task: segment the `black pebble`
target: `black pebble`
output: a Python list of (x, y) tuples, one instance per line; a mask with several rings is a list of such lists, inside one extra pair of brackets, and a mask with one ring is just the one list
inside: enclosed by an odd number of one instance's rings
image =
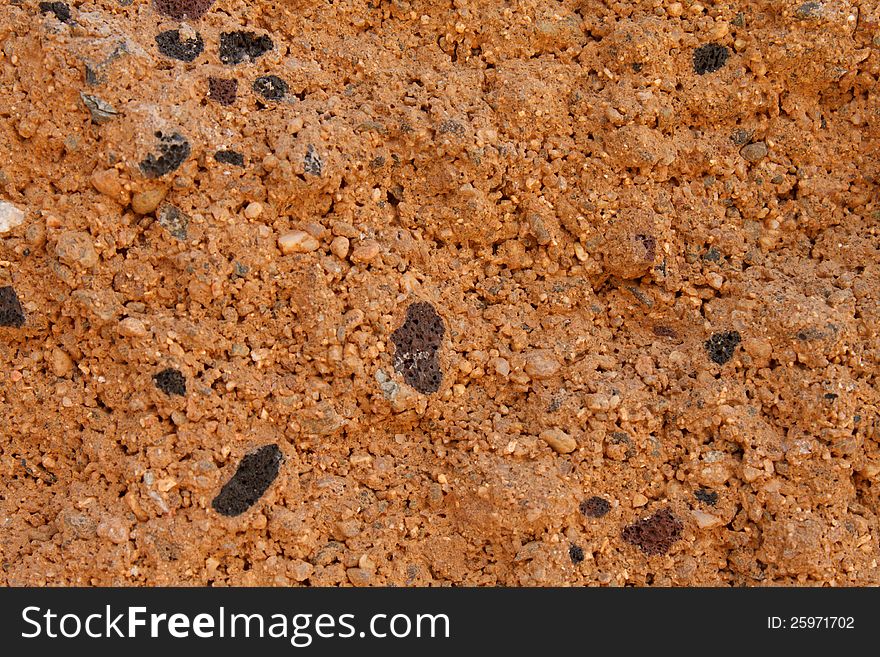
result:
[(423, 394), (437, 392), (442, 381), (442, 373), (439, 361), (439, 351), (445, 332), (443, 321), (431, 304), (424, 302), (417, 302), (408, 306), (405, 323), (392, 333), (391, 339), (395, 346), (394, 366), (396, 371), (404, 377), (405, 382)]
[(188, 140), (180, 134), (176, 132), (170, 135), (163, 135), (160, 131), (155, 134), (159, 140), (157, 147), (159, 154), (149, 153), (146, 158), (140, 162), (139, 166), (144, 175), (150, 178), (160, 177), (175, 170), (189, 157), (191, 150)]
[(52, 13), (60, 22), (69, 23), (71, 22), (71, 14), (69, 6), (63, 2), (39, 2), (39, 8), (42, 13)]
[(722, 68), (726, 63), (729, 56), (729, 52), (727, 48), (719, 44), (709, 43), (699, 47), (694, 51), (693, 58), (693, 66), (694, 70), (698, 75), (702, 75), (716, 71)]
[(0, 288), (0, 327), (6, 327), (19, 328), (24, 325), (25, 321), (23, 310), (16, 292), (12, 286), (4, 286)]
[(282, 456), (281, 451), (277, 445), (271, 444), (265, 446), (254, 452), (243, 457), (235, 474), (222, 488), (220, 492), (213, 500), (212, 507), (219, 513), (226, 516), (236, 516), (243, 513), (259, 500), (278, 475)]
[(237, 31), (235, 32), (225, 32), (220, 35), (219, 57), (222, 63), (229, 65), (241, 63), (247, 59), (255, 59), (263, 55), (274, 47), (272, 40), (266, 35), (259, 35), (253, 32)]
[(242, 153), (232, 150), (223, 150), (215, 152), (214, 159), (218, 162), (232, 165), (240, 167), (244, 167), (244, 157)]
[(722, 365), (729, 361), (735, 353), (736, 347), (740, 344), (741, 340), (740, 334), (736, 331), (714, 333), (705, 343), (705, 347), (711, 360), (717, 364)]
[(584, 553), (583, 548), (577, 545), (572, 544), (569, 549), (569, 556), (572, 563), (576, 565), (584, 561), (585, 557)]
[(594, 518), (598, 518), (604, 516), (610, 511), (611, 505), (606, 499), (598, 496), (594, 496), (582, 502), (579, 507), (581, 513), (587, 517)]
[(257, 78), (252, 85), (253, 90), (268, 100), (280, 100), (284, 98), (288, 91), (288, 85), (284, 80), (274, 75), (268, 75)]
[(178, 30), (168, 30), (158, 34), (155, 39), (160, 53), (167, 57), (185, 62), (193, 62), (203, 50), (204, 44), (201, 36), (197, 32), (196, 37), (182, 41)]
[(177, 395), (182, 396), (186, 395), (186, 381), (184, 376), (179, 370), (172, 368), (168, 368), (154, 375), (155, 385), (163, 392), (168, 395)]
[(718, 493), (704, 488), (702, 488), (695, 491), (694, 495), (697, 500), (714, 507), (717, 502), (718, 498)]

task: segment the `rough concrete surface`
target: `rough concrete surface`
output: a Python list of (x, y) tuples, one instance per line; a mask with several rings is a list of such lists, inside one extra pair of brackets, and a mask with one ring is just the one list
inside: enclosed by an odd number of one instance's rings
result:
[(0, 0), (0, 584), (11, 585), (848, 585), (880, 585), (880, 437), (877, 430), (880, 357), (880, 5), (872, 0), (699, 2), (568, 0), (90, 0), (46, 3)]

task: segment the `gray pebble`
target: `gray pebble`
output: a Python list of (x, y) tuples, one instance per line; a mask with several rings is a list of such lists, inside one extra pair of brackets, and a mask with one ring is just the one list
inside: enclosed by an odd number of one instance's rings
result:
[(768, 153), (768, 148), (764, 142), (754, 142), (743, 147), (740, 152), (743, 158), (750, 162), (757, 162), (764, 158)]

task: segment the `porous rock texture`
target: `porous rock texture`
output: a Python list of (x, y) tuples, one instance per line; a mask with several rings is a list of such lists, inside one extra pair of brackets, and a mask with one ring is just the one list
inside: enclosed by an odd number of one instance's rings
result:
[[(878, 424), (880, 281), (880, 8), (865, 0), (703, 2), (570, 0), (336, 1), (85, 0), (52, 6), (0, 0), (0, 200), (22, 211), (0, 237), (0, 408), (5, 419), (0, 445), (0, 584), (153, 585), (877, 585), (880, 488)], [(393, 339), (416, 303), (434, 309), (444, 331), (430, 349), (402, 349)], [(185, 394), (165, 394), (152, 377), (170, 367), (185, 377)], [(222, 492), (255, 457), (259, 466), (236, 494)], [(181, 48), (184, 62), (161, 53), (156, 35)]]

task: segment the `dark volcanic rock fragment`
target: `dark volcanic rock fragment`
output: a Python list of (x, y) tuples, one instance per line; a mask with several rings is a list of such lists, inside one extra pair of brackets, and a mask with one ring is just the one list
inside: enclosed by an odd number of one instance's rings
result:
[(204, 44), (201, 36), (197, 33), (194, 38), (186, 39), (182, 39), (179, 30), (168, 30), (158, 34), (155, 39), (159, 52), (163, 55), (170, 58), (185, 62), (193, 62), (203, 50)]
[(439, 351), (445, 332), (443, 321), (430, 303), (417, 301), (409, 306), (404, 324), (392, 333), (391, 339), (395, 346), (394, 369), (403, 376), (406, 383), (424, 394), (436, 392), (439, 388), (442, 381), (442, 373), (439, 361)]
[(237, 96), (238, 80), (234, 78), (230, 79), (211, 76), (208, 78), (209, 88), (208, 97), (224, 106), (230, 106), (234, 104)]
[(269, 36), (246, 31), (222, 32), (220, 36), (219, 57), (222, 63), (229, 65), (237, 64), (243, 62), (247, 59), (253, 60), (261, 56), (273, 48), (274, 44)]
[(220, 163), (233, 165), (239, 167), (244, 167), (244, 157), (242, 153), (232, 150), (222, 150), (217, 152), (213, 155), (215, 160)]
[(166, 394), (184, 396), (186, 393), (186, 383), (185, 378), (179, 370), (172, 368), (167, 368), (153, 376), (156, 387)]
[(729, 56), (729, 50), (724, 46), (714, 43), (710, 43), (699, 47), (694, 51), (693, 58), (693, 66), (694, 70), (698, 75), (702, 75), (716, 71), (722, 68), (726, 63)]
[(682, 522), (674, 516), (669, 507), (657, 511), (654, 515), (627, 526), (622, 533), (622, 538), (627, 542), (636, 546), (648, 555), (661, 555), (666, 554), (674, 543), (680, 539), (683, 528)]
[(212, 503), (212, 507), (219, 513), (226, 516), (236, 516), (243, 513), (257, 502), (276, 478), (279, 472), (282, 455), (281, 451), (277, 445), (271, 444), (263, 447), (243, 457), (235, 474), (223, 487)]
[(159, 141), (157, 148), (158, 153), (149, 153), (146, 158), (138, 164), (144, 175), (150, 178), (158, 178), (175, 170), (189, 157), (191, 150), (188, 140), (177, 132), (167, 135), (157, 131), (156, 136)]
[(6, 327), (19, 328), (24, 325), (25, 321), (24, 312), (16, 292), (12, 286), (4, 286), (0, 288), (0, 327)]
[(274, 75), (267, 75), (257, 78), (253, 83), (252, 87), (254, 91), (266, 99), (275, 101), (282, 100), (288, 92), (288, 85), (284, 80)]
[(60, 22), (67, 23), (71, 23), (71, 14), (69, 6), (63, 2), (41, 2), (38, 4), (41, 13), (52, 13)]
[(736, 331), (727, 331), (713, 334), (705, 343), (705, 347), (710, 358), (714, 362), (720, 365), (724, 364), (732, 358), (736, 348), (741, 343), (741, 335)]
[(598, 518), (604, 516), (610, 511), (611, 505), (606, 499), (598, 496), (594, 496), (580, 503), (579, 509), (584, 516), (592, 518)]

